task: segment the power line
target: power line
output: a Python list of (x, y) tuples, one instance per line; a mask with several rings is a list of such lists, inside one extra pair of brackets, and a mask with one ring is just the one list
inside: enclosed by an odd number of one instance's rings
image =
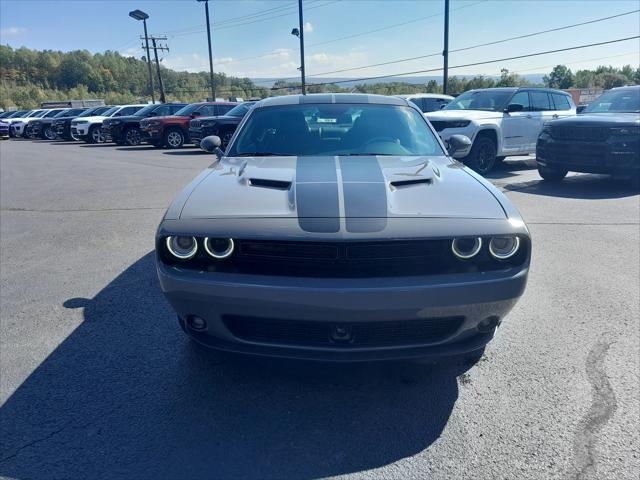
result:
[[(616, 43), (640, 38), (640, 34), (635, 36), (627, 37), (614, 40), (581, 45), (520, 55), (485, 61), (458, 65), (449, 67), (449, 69), (462, 68), (482, 65), (507, 61), (543, 55), (568, 51), (579, 49)], [(350, 83), (363, 81), (380, 79), (424, 73), (434, 72), (443, 70), (442, 67), (428, 69), (367, 77), (329, 82), (313, 83), (309, 86), (317, 86), (330, 85), (344, 83)], [(289, 88), (298, 88), (296, 87), (286, 87)]]
[[(517, 36), (475, 45), (450, 50), (450, 53), (465, 51), (486, 46), (494, 45), (511, 41), (563, 30), (577, 27), (600, 22), (640, 12), (640, 10), (635, 10), (614, 15), (595, 19), (578, 23)], [(433, 57), (442, 55), (442, 52), (434, 52), (434, 53), (385, 62), (344, 69), (306, 75), (309, 77), (316, 77), (325, 75), (369, 68), (394, 64)]]

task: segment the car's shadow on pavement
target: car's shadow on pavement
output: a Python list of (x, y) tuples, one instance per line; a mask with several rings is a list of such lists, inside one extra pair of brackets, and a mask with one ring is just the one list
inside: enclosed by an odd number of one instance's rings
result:
[(498, 180), (518, 177), (524, 172), (536, 169), (535, 159), (527, 158), (515, 160), (505, 160), (499, 163), (488, 173), (483, 176), (490, 180)]
[(116, 150), (121, 151), (148, 151), (152, 150), (161, 151), (161, 148), (150, 145), (140, 145), (138, 146), (131, 146), (127, 147), (121, 146), (122, 147), (117, 147)]
[(457, 378), (471, 366), (461, 361), (432, 366), (414, 363), (358, 364), (326, 364), (232, 357), (222, 362), (185, 339), (159, 289), (154, 268), (154, 255), (150, 252), (124, 271), (92, 299), (72, 298), (63, 303), (69, 309), (83, 308), (84, 321), (17, 389), (0, 410), (2, 447), (0, 475), (15, 478), (237, 478), (316, 478), (380, 467), (425, 450), (442, 434), (458, 396)]
[(640, 192), (637, 184), (628, 179), (611, 177), (606, 175), (584, 174), (570, 175), (560, 182), (549, 182), (541, 179), (509, 183), (502, 186), (505, 190), (537, 195), (581, 199), (604, 199), (621, 198), (636, 195)]
[(171, 150), (162, 152), (166, 155), (185, 156), (190, 156), (213, 155), (200, 149), (191, 149), (189, 150)]

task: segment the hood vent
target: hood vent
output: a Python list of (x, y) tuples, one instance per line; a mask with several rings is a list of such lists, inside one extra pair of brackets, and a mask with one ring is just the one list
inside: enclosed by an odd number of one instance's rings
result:
[(249, 178), (249, 185), (257, 187), (268, 188), (278, 190), (288, 190), (291, 186), (291, 181), (275, 180), (271, 179)]
[(421, 185), (422, 184), (429, 185), (433, 182), (431, 178), (422, 178), (418, 179), (402, 180), (394, 181), (390, 182), (392, 189), (398, 189), (406, 187)]

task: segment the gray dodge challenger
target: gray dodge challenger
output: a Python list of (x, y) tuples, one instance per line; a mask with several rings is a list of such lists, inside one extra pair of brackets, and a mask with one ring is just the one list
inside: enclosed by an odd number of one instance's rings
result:
[(186, 334), (199, 343), (222, 351), (318, 360), (353, 361), (478, 354), (525, 290), (531, 254), (530, 234), (517, 209), (492, 184), (450, 157), (452, 150), (465, 147), (470, 140), (459, 136), (450, 140), (449, 152), (418, 108), (402, 98), (354, 94), (319, 94), (268, 98), (255, 104), (238, 128), (224, 153), (216, 136), (202, 141), (203, 149), (217, 153), (211, 166), (189, 183), (168, 208), (156, 235), (157, 269), (161, 287)]

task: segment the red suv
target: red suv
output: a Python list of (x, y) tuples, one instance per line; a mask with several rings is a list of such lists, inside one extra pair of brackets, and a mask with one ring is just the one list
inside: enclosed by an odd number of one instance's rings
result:
[(189, 123), (191, 119), (202, 116), (216, 116), (223, 115), (237, 105), (237, 103), (229, 102), (205, 102), (189, 104), (185, 106), (172, 115), (168, 116), (152, 117), (141, 120), (140, 124), (143, 140), (157, 147), (165, 147), (173, 149), (180, 148), (186, 143), (191, 143), (188, 132), (189, 128)]

